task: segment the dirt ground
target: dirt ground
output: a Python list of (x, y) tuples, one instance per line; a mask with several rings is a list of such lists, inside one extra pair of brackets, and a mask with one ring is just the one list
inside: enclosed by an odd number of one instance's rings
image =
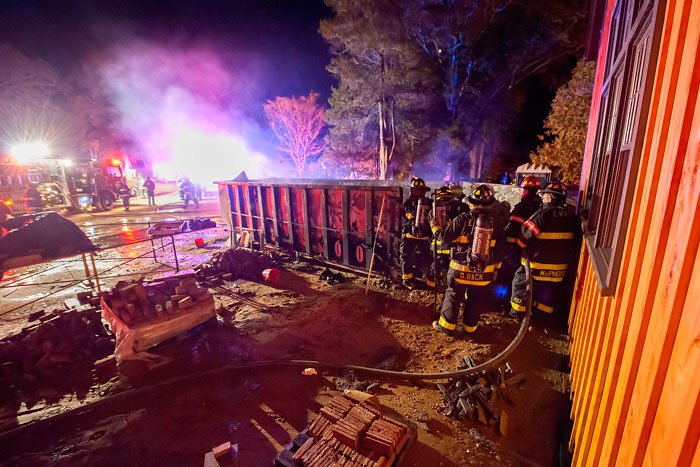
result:
[[(369, 296), (364, 295), (364, 278), (345, 270), (342, 283), (331, 285), (317, 278), (325, 266), (289, 258), (277, 285), (239, 280), (225, 286), (230, 293), (217, 292), (218, 316), (180, 336), (165, 342), (149, 351), (167, 361), (152, 369), (141, 361), (116, 363), (112, 358), (95, 365), (67, 368), (53, 377), (30, 383), (32, 389), (3, 407), (0, 416), (0, 462), (4, 465), (201, 465), (205, 452), (226, 441), (239, 444), (241, 466), (271, 465), (274, 458), (312, 418), (322, 404), (348, 386), (375, 393), (388, 411), (418, 424), (418, 437), (404, 466), (554, 465), (559, 447), (558, 424), (569, 416), (567, 336), (536, 321), (509, 362), (515, 372), (526, 374), (525, 383), (512, 393), (513, 404), (505, 405), (510, 425), (505, 437), (494, 426), (443, 416), (442, 398), (433, 381), (416, 383), (321, 370), (318, 376), (304, 376), (298, 367), (269, 366), (234, 370), (224, 366), (260, 360), (312, 359), (332, 363), (354, 364), (414, 372), (454, 370), (457, 356), (471, 355), (478, 364), (502, 350), (517, 333), (516, 320), (502, 316), (495, 303), (488, 304), (475, 337), (468, 339), (447, 337), (431, 329), (433, 299), (430, 291), (406, 291), (381, 279), (374, 279)], [(188, 243), (180, 244), (179, 253), (190, 266), (206, 259)], [(213, 236), (211, 249), (222, 246), (221, 239)], [(79, 406), (91, 407), (78, 413), (67, 412)]]

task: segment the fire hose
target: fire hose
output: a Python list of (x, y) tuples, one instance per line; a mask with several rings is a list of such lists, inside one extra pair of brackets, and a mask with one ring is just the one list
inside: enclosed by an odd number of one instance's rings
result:
[(189, 374), (174, 378), (151, 385), (129, 390), (95, 401), (48, 418), (26, 423), (6, 432), (0, 433), (0, 441), (4, 441), (37, 428), (38, 425), (48, 424), (95, 409), (110, 402), (116, 402), (163, 387), (167, 387), (178, 382), (210, 376), (224, 372), (242, 370), (252, 368), (281, 366), (286, 367), (310, 367), (339, 370), (351, 370), (377, 376), (388, 377), (410, 381), (460, 378), (480, 372), (487, 369), (499, 366), (505, 361), (520, 344), (526, 334), (531, 316), (532, 300), (532, 284), (530, 262), (526, 251), (522, 249), (527, 282), (526, 311), (517, 333), (509, 345), (498, 354), (487, 361), (473, 367), (448, 372), (426, 373), (415, 373), (403, 371), (394, 371), (356, 365), (325, 363), (314, 360), (275, 360), (255, 361), (232, 365), (227, 365), (217, 368)]

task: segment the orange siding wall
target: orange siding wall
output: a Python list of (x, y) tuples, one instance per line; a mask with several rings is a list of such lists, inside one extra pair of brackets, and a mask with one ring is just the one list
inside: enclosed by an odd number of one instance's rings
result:
[[(570, 323), (571, 373), (574, 427), (570, 443), (574, 453), (574, 465), (699, 465), (700, 455), (697, 449), (700, 429), (700, 174), (700, 106), (697, 98), (700, 81), (700, 0), (667, 0), (657, 66), (637, 180), (617, 288), (614, 297), (601, 297), (585, 245), (582, 252)], [(595, 97), (592, 107), (583, 177), (584, 186), (587, 175), (598, 104)], [(602, 71), (607, 34), (604, 30), (599, 53), (598, 76)], [(610, 0), (607, 11), (609, 16), (614, 2)], [(596, 90), (600, 90), (600, 79), (597, 75)]]

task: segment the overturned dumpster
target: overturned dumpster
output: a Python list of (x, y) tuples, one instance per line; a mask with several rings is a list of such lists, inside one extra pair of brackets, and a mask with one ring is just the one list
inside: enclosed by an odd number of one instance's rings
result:
[[(230, 229), (237, 244), (243, 242), (252, 248), (261, 249), (267, 244), (272, 244), (304, 254), (358, 269), (369, 269), (374, 235), (379, 226), (374, 268), (388, 272), (398, 259), (398, 241), (400, 237), (399, 211), (402, 202), (408, 194), (405, 181), (369, 181), (289, 179), (265, 179), (267, 180), (223, 181), (218, 182), (222, 214)], [(377, 225), (384, 200), (382, 226)]]

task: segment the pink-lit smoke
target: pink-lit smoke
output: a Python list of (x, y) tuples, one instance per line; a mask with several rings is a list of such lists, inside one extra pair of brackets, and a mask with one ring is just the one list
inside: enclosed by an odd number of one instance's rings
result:
[(174, 180), (177, 176), (184, 175), (197, 182), (202, 183), (232, 178), (244, 170), (250, 178), (272, 177), (272, 165), (265, 156), (251, 147), (247, 137), (257, 129), (245, 115), (245, 99), (255, 79), (242, 72), (233, 73), (222, 57), (212, 49), (200, 46), (188, 48), (163, 46), (142, 42), (136, 42), (129, 45), (122, 45), (101, 68), (101, 76), (109, 96), (119, 113), (120, 129), (135, 145), (136, 157), (152, 161), (155, 175)]

